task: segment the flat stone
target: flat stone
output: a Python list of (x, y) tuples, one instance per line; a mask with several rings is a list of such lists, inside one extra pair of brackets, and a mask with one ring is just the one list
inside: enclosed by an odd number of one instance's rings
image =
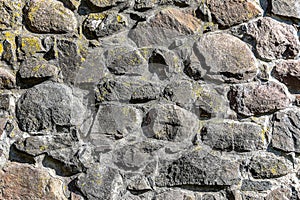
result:
[(198, 121), (197, 116), (175, 105), (169, 104), (162, 105), (158, 104), (149, 110), (144, 119), (142, 128), (145, 135), (150, 138), (154, 138), (160, 140), (175, 141), (179, 142), (189, 138), (192, 134), (196, 132), (198, 128)]
[(241, 115), (246, 116), (260, 115), (272, 113), (278, 110), (288, 107), (291, 102), (291, 100), (288, 95), (285, 91), (284, 87), (274, 82), (271, 81), (263, 84), (255, 83), (240, 85), (231, 87), (231, 89), (228, 94), (229, 99), (231, 108)]
[(255, 45), (255, 49), (257, 53), (260, 58), (268, 61), (278, 59), (290, 59), (294, 58), (299, 54), (300, 48), (300, 43), (297, 34), (297, 30), (291, 25), (281, 22), (275, 20), (269, 17), (263, 17), (247, 24), (246, 27), (246, 34), (252, 37), (256, 41)]
[(207, 0), (207, 6), (211, 13), (214, 19), (221, 27), (225, 28), (248, 21), (257, 17), (262, 16), (262, 10), (259, 5), (255, 2), (250, 0), (243, 1), (231, 0)]
[(8, 70), (3, 68), (3, 67), (1, 68), (0, 69), (0, 89), (10, 89), (15, 88), (16, 84), (16, 79), (15, 75), (14, 75)]
[(1, 182), (0, 184), (1, 190), (0, 199), (24, 199), (24, 197), (33, 197), (39, 199), (56, 199), (65, 200), (69, 199), (64, 195), (63, 187), (63, 183), (60, 179), (52, 177), (46, 169), (38, 168), (34, 168), (33, 166), (26, 164), (12, 163), (8, 163), (0, 173)]
[(295, 92), (296, 93), (300, 91), (300, 61), (296, 60), (288, 60), (284, 61), (281, 61), (275, 65), (274, 69), (273, 67), (272, 75), (281, 82), (285, 84), (291, 92)]
[(25, 17), (26, 24), (31, 31), (38, 33), (63, 33), (74, 32), (77, 27), (77, 21), (75, 16), (73, 12), (63, 6), (63, 3), (55, 0), (31, 0), (27, 9), (26, 8)]
[(128, 23), (127, 22), (127, 18), (123, 15), (116, 12), (103, 12), (101, 13), (95, 13), (89, 14), (89, 15), (85, 20), (83, 24), (83, 31), (86, 36), (90, 39), (101, 38), (115, 34), (124, 30), (126, 26), (127, 27)]
[(171, 162), (171, 161), (161, 165), (159, 168), (159, 172), (155, 179), (155, 182), (158, 187), (183, 186), (187, 185), (204, 186), (228, 186), (236, 184), (240, 181), (239, 166), (237, 162), (230, 160), (223, 159), (222, 157), (215, 156), (208, 153), (201, 151), (194, 151), (187, 154), (178, 159)]
[(293, 152), (300, 153), (300, 146), (299, 142), (300, 138), (300, 127), (298, 122), (300, 122), (300, 110), (298, 109), (293, 109), (286, 111), (282, 111), (275, 113), (273, 120), (274, 120), (273, 130), (272, 137), (272, 147), (286, 152)]
[(149, 101), (158, 99), (160, 97), (161, 91), (159, 85), (154, 85), (156, 84), (148, 83), (150, 84), (146, 84), (139, 87), (132, 93), (130, 101), (132, 103), (144, 103), (149, 102)]
[(214, 149), (218, 150), (229, 151), (251, 151), (260, 150), (264, 149), (264, 139), (263, 132), (262, 128), (258, 125), (254, 123), (249, 122), (245, 122), (241, 123), (233, 121), (223, 122), (211, 123), (205, 124), (201, 131), (201, 138), (203, 143), (209, 146)]
[(208, 79), (212, 79), (218, 81), (228, 83), (236, 83), (245, 82), (249, 81), (253, 79), (257, 73), (257, 67), (256, 60), (253, 54), (248, 46), (243, 42), (237, 38), (231, 35), (224, 33), (209, 33), (201, 37), (199, 41), (195, 43), (194, 48), (194, 52), (198, 59), (202, 68), (206, 71), (206, 74), (202, 76), (204, 80)]
[[(141, 47), (153, 45), (158, 46), (156, 45), (162, 46), (163, 44), (170, 43), (175, 37), (187, 35), (191, 35), (200, 31), (201, 27), (200, 21), (196, 18), (190, 14), (184, 12), (178, 9), (172, 8), (167, 8), (162, 10), (150, 19), (149, 18), (149, 22), (143, 22), (139, 23), (137, 27), (133, 29), (129, 32), (128, 37), (136, 43), (138, 47)], [(176, 27), (176, 29), (173, 28)]]
[(253, 177), (257, 179), (268, 179), (275, 178), (283, 176), (287, 174), (291, 171), (289, 164), (284, 158), (275, 156), (274, 154), (270, 153), (267, 153), (263, 154), (257, 155), (252, 158), (249, 166), (249, 170)]
[(300, 19), (300, 5), (299, 1), (295, 0), (272, 0), (272, 11), (274, 14), (287, 17), (291, 17), (295, 18)]
[(72, 94), (72, 89), (67, 86), (63, 84), (49, 82), (45, 82), (45, 83), (37, 85), (31, 88), (24, 93), (20, 98), (17, 103), (16, 114), (18, 120), (19, 126), (23, 131), (34, 132), (49, 130), (59, 131), (62, 127), (69, 128), (75, 125), (79, 125), (83, 121), (85, 110), (82, 104), (79, 99)]

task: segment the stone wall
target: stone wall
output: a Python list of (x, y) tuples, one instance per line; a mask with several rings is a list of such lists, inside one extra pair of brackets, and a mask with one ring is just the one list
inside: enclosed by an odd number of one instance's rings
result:
[(300, 0), (46, 0), (0, 0), (0, 142), (0, 200), (78, 200), (82, 199), (101, 200), (253, 200), (300, 199), (300, 153), (300, 62), (299, 58), (300, 44)]

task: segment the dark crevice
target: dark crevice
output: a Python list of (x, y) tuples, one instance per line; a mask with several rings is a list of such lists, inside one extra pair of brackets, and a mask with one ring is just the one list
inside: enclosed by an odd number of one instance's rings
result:
[(36, 162), (33, 156), (30, 155), (17, 149), (14, 144), (12, 145), (11, 145), (9, 153), (9, 160), (12, 161), (22, 163), (35, 164)]

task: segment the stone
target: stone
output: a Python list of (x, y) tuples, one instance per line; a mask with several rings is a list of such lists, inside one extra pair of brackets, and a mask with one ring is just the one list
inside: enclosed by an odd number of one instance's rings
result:
[(36, 54), (37, 53), (45, 52), (45, 51), (42, 45), (41, 40), (37, 37), (36, 37), (29, 35), (25, 35), (21, 36), (18, 36), (17, 39), (18, 47), (17, 51), (18, 55), (18, 59), (25, 59), (30, 57)]
[[(179, 36), (190, 35), (198, 32), (201, 28), (201, 24), (199, 20), (190, 14), (184, 12), (178, 9), (172, 8), (165, 8), (159, 12), (148, 21), (150, 22), (142, 22), (138, 24), (136, 28), (132, 29), (127, 36), (136, 43), (138, 47), (151, 46), (151, 45), (158, 46), (156, 45), (162, 46), (163, 44), (170, 43), (175, 38)], [(176, 29), (172, 28), (176, 26)]]
[(141, 131), (140, 127), (142, 122), (142, 116), (140, 112), (132, 106), (124, 105), (117, 105), (109, 104), (107, 105), (100, 105), (96, 116), (95, 121), (91, 130), (91, 134), (94, 138), (102, 135), (116, 139), (120, 139), (129, 135), (133, 135), (137, 134)]
[(172, 191), (167, 191), (160, 193), (156, 195), (155, 194), (155, 199), (158, 200), (175, 200), (173, 199), (180, 200), (195, 200), (195, 198), (193, 194), (181, 191), (171, 190)]
[(275, 65), (275, 66), (272, 71), (272, 75), (278, 80), (283, 83), (288, 87), (289, 91), (296, 93), (300, 91), (300, 85), (299, 87), (300, 79), (300, 61), (292, 60), (287, 60), (285, 61), (281, 61)]
[(263, 17), (247, 24), (245, 28), (246, 30), (246, 34), (252, 37), (255, 41), (255, 49), (258, 56), (262, 59), (268, 61), (278, 59), (292, 59), (296, 57), (299, 53), (300, 49), (300, 43), (297, 34), (297, 30), (291, 25), (286, 24), (282, 22), (277, 21), (269, 17)]
[(63, 188), (64, 184), (59, 178), (56, 178), (49, 174), (47, 170), (43, 168), (35, 168), (28, 164), (11, 163), (7, 163), (3, 170), (0, 171), (1, 184), (0, 182), (1, 191), (0, 198), (3, 199), (22, 199), (26, 198), (47, 199), (53, 199), (66, 200), (68, 199), (64, 194)]
[(242, 122), (242, 123), (234, 121), (226, 121), (222, 122), (213, 123), (215, 122), (205, 124), (201, 130), (201, 137), (203, 144), (205, 144), (216, 150), (229, 151), (236, 151), (241, 152), (248, 151), (252, 151), (265, 149), (264, 144), (264, 140), (263, 129), (258, 125), (254, 123), (248, 122)]
[(15, 88), (16, 84), (16, 79), (15, 75), (14, 75), (8, 70), (2, 67), (0, 69), (0, 89), (11, 89)]
[(269, 200), (284, 199), (294, 199), (292, 193), (292, 191), (288, 188), (278, 188), (273, 190), (266, 196), (265, 200)]
[(270, 190), (272, 187), (272, 183), (268, 181), (257, 181), (247, 180), (243, 180), (241, 188), (241, 190), (246, 191), (263, 191)]
[(300, 151), (300, 146), (299, 142), (300, 136), (300, 131), (299, 127), (300, 115), (299, 109), (289, 109), (291, 110), (276, 112), (273, 118), (274, 122), (272, 135), (272, 139), (271, 143), (273, 148), (286, 152), (294, 152), (299, 153)]
[(134, 91), (133, 92), (131, 96), (130, 102), (133, 103), (144, 103), (148, 102), (152, 100), (155, 100), (159, 98), (161, 93), (159, 85), (155, 85), (151, 83), (147, 84), (146, 84), (139, 87)]
[(143, 131), (146, 136), (150, 138), (154, 138), (160, 140), (174, 141), (179, 142), (190, 138), (192, 134), (196, 133), (198, 129), (198, 121), (197, 117), (193, 114), (175, 105), (170, 104), (166, 104), (162, 105), (161, 104), (157, 104), (150, 109), (144, 118), (142, 126)]
[(22, 26), (22, 6), (23, 4), (21, 0), (17, 0), (11, 1), (1, 0), (0, 3), (0, 10), (1, 14), (0, 19), (0, 30), (2, 31), (12, 29), (14, 29)]
[(19, 73), (21, 79), (23, 79), (22, 81), (30, 82), (32, 81), (36, 81), (36, 79), (44, 80), (49, 78), (54, 77), (58, 75), (58, 68), (55, 66), (50, 64), (44, 60), (32, 59), (26, 59), (22, 64), (18, 72), (18, 75)]
[(126, 47), (120, 47), (118, 48), (110, 49), (103, 54), (105, 54), (106, 62), (106, 66), (109, 70), (112, 73), (116, 75), (138, 76), (140, 76), (147, 72), (147, 65), (146, 61), (139, 52), (139, 51), (135, 50), (131, 50)]
[(116, 6), (118, 2), (122, 2), (125, 0), (88, 0), (88, 3), (92, 5), (91, 6), (99, 7), (100, 8), (111, 7)]
[(124, 30), (127, 26), (128, 25), (127, 18), (123, 15), (116, 12), (105, 12), (101, 13), (93, 13), (88, 15), (83, 24), (83, 31), (87, 38), (92, 39), (101, 38), (115, 34), (120, 32)]
[(109, 167), (102, 166), (99, 164), (94, 164), (91, 168), (87, 169), (87, 172), (79, 176), (77, 182), (76, 180), (76, 185), (86, 198), (90, 200), (94, 200), (101, 199), (106, 200), (113, 199), (114, 193), (118, 189), (119, 185), (118, 186), (118, 181), (116, 181), (118, 174), (117, 170), (113, 169)]
[(77, 20), (73, 12), (63, 6), (63, 3), (55, 0), (31, 0), (27, 9), (25, 13), (25, 19), (27, 27), (33, 32), (38, 33), (66, 33), (75, 32), (77, 27)]
[(288, 107), (291, 102), (291, 100), (285, 90), (283, 86), (277, 83), (271, 81), (266, 83), (254, 83), (242, 85), (232, 86), (228, 94), (228, 97), (230, 101), (230, 107), (234, 110), (239, 114), (243, 116), (247, 116), (260, 115), (272, 113), (281, 109)]
[(229, 160), (201, 151), (196, 151), (190, 152), (176, 160), (168, 162), (164, 164), (160, 164), (159, 172), (155, 179), (156, 186), (161, 187), (183, 186), (187, 185), (202, 186), (228, 186), (236, 184), (240, 181), (239, 167), (238, 163), (232, 160)]
[(288, 17), (297, 18), (295, 19), (300, 19), (300, 5), (298, 1), (296, 0), (272, 0), (272, 13), (273, 13), (277, 15)]
[(250, 162), (249, 166), (249, 170), (252, 175), (255, 179), (266, 179), (277, 178), (283, 176), (287, 174), (291, 171), (289, 163), (283, 158), (282, 157), (278, 157), (271, 153), (266, 153), (262, 154), (259, 154), (253, 157)]
[(197, 41), (194, 46), (194, 52), (198, 59), (202, 68), (206, 70), (206, 74), (202, 76), (204, 80), (214, 80), (227, 83), (238, 83), (245, 82), (249, 81), (253, 79), (257, 73), (257, 67), (256, 60), (253, 54), (248, 46), (243, 42), (237, 38), (231, 35), (224, 33), (207, 33)]
[(48, 82), (43, 83), (35, 86), (26, 91), (20, 98), (17, 103), (16, 114), (18, 121), (20, 129), (24, 131), (31, 132), (36, 132), (48, 130), (59, 131), (62, 127), (69, 128), (72, 126), (79, 125), (83, 121), (85, 110), (83, 106), (78, 97), (74, 96), (71, 88), (63, 84)]
[(207, 0), (205, 1), (209, 10), (215, 21), (215, 22), (219, 24), (221, 28), (227, 28), (241, 23), (246, 22), (257, 17), (262, 16), (263, 12), (259, 5), (255, 2), (251, 0), (242, 1), (234, 0)]

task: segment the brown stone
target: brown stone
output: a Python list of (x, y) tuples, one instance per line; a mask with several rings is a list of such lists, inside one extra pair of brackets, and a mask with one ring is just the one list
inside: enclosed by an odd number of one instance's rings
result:
[(261, 16), (262, 16), (262, 9), (256, 4), (253, 1), (249, 0), (244, 1), (236, 0), (207, 0), (207, 5), (216, 21), (221, 27), (225, 27), (225, 28), (244, 22), (248, 21), (256, 17)]
[(277, 64), (274, 68), (272, 72), (273, 76), (281, 82), (285, 84), (291, 92), (299, 92), (300, 90), (300, 61), (298, 60), (285, 60), (287, 61), (282, 61), (278, 63)]
[(0, 173), (0, 180), (1, 178), (0, 186), (0, 199), (10, 200), (39, 199), (67, 200), (63, 192), (63, 185), (62, 181), (56, 178), (51, 177), (49, 173), (44, 169), (38, 169), (31, 166), (27, 164), (8, 163)]

